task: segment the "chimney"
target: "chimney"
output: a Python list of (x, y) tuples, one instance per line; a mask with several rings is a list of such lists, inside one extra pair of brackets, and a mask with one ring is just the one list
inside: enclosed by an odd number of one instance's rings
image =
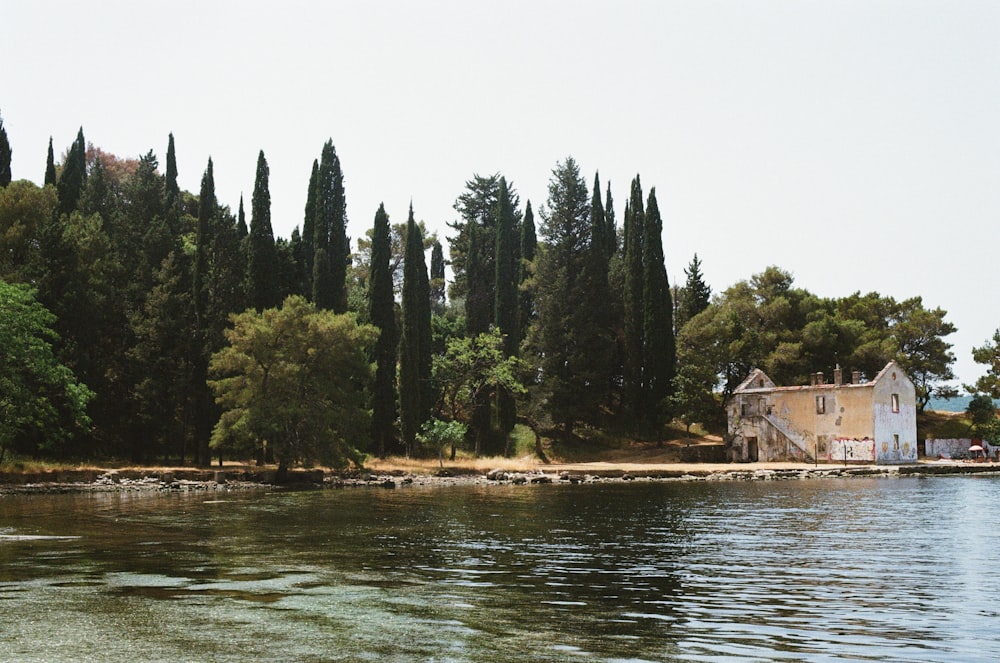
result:
[(852, 372), (852, 383), (855, 384), (860, 384), (861, 382), (860, 371), (856, 370)]
[(834, 385), (839, 388), (842, 384), (843, 371), (838, 364), (834, 371)]
[(818, 372), (816, 373), (817, 385), (824, 385), (825, 381), (823, 372)]
[(817, 384), (817, 374), (815, 373), (810, 373), (810, 386), (816, 386)]

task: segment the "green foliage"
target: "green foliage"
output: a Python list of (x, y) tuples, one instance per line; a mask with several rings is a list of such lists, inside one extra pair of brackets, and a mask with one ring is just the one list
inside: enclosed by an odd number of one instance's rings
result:
[(0, 188), (8, 187), (12, 180), (11, 164), (12, 152), (6, 130), (3, 125), (3, 120), (0, 116)]
[(1000, 398), (1000, 328), (994, 334), (991, 340), (982, 346), (973, 349), (972, 355), (975, 362), (986, 366), (987, 371), (983, 376), (979, 377), (974, 385), (965, 387), (969, 391), (981, 392), (993, 398)]
[(89, 425), (85, 407), (94, 394), (74, 376), (71, 370), (58, 361), (51, 346), (57, 338), (52, 328), (55, 317), (36, 300), (32, 289), (25, 285), (0, 282), (0, 345), (4, 350), (0, 358), (0, 457), (8, 451), (32, 454), (52, 449), (58, 444), (72, 437), (73, 433)]
[(548, 203), (541, 230), (546, 246), (537, 258), (537, 319), (531, 343), (540, 362), (541, 387), (550, 415), (569, 432), (576, 422), (594, 422), (605, 405), (610, 382), (613, 345), (609, 330), (594, 318), (603, 314), (602, 306), (594, 306), (594, 293), (603, 286), (606, 293), (607, 281), (602, 282), (591, 261), (599, 252), (592, 248), (591, 200), (586, 185), (574, 160), (570, 156), (553, 170), (549, 185)]
[(70, 149), (60, 177), (57, 184), (57, 188), (59, 199), (59, 213), (68, 215), (75, 209), (84, 189), (87, 175), (86, 152), (87, 147), (81, 127), (75, 140)]
[[(457, 336), (448, 339), (445, 354), (433, 356), (433, 379), (439, 390), (438, 413), (447, 419), (462, 422), (468, 425), (483, 402), (488, 402), (489, 397), (501, 389), (513, 394), (525, 394), (525, 389), (517, 377), (523, 369), (523, 363), (519, 358), (505, 355), (503, 348), (503, 337), (496, 328), (473, 337)], [(477, 455), (481, 452), (482, 436), (471, 425), (469, 433), (473, 435), (474, 448)]]
[(670, 394), (676, 367), (676, 351), (673, 320), (673, 305), (664, 260), (662, 245), (662, 224), (654, 188), (651, 188), (647, 202), (643, 251), (643, 332), (644, 342), (642, 356), (644, 389), (646, 393), (645, 402), (649, 405), (647, 419), (656, 424), (662, 423), (662, 411)]
[(625, 211), (624, 230), (624, 257), (623, 261), (624, 289), (623, 385), (623, 397), (626, 411), (633, 421), (649, 410), (644, 401), (645, 394), (643, 376), (644, 322), (643, 303), (643, 244), (645, 237), (645, 217), (640, 180), (638, 174), (632, 182), (630, 199)]
[(279, 297), (278, 280), (278, 259), (271, 221), (269, 185), (269, 168), (262, 149), (258, 157), (255, 186), (253, 191), (251, 219), (249, 233), (248, 271), (250, 300), (253, 306), (259, 311), (277, 306)]
[(357, 324), (353, 314), (338, 314), (320, 310), (298, 295), (287, 298), (280, 309), (272, 308), (260, 312), (248, 311), (232, 317), (233, 327), (225, 332), (229, 345), (212, 356), (209, 383), (223, 412), (212, 433), (212, 446), (245, 449), (267, 444), (283, 469), (295, 463), (321, 462), (338, 468), (361, 459), (360, 441), (369, 439), (370, 416), (366, 407), (366, 391), (372, 376), (366, 355), (378, 332), (371, 326)]
[(679, 331), (689, 320), (708, 307), (711, 299), (711, 288), (705, 283), (701, 268), (701, 262), (696, 253), (685, 271), (686, 278), (685, 285), (679, 291), (679, 301), (675, 302), (677, 309), (677, 318), (675, 322), (675, 330)]
[(467, 427), (459, 421), (444, 421), (433, 418), (425, 422), (417, 436), (417, 440), (424, 448), (437, 450), (440, 463), (443, 468), (443, 454), (445, 447), (450, 446), (454, 448), (463, 441)]
[[(331, 139), (323, 147), (317, 175), (315, 198), (314, 242), (315, 254), (313, 268), (313, 301), (320, 307), (341, 313), (347, 310), (347, 270), (350, 260), (350, 244), (347, 235), (346, 203), (340, 162)], [(325, 261), (321, 264), (317, 258), (320, 251), (325, 252)]]
[(304, 271), (308, 281), (308, 287), (304, 284), (304, 294), (307, 298), (312, 296), (313, 286), (312, 287), (316, 240), (317, 202), (319, 174), (319, 160), (314, 160), (309, 181), (302, 230), (302, 235), (304, 262)]
[(57, 174), (54, 159), (53, 142), (50, 136), (48, 147), (45, 173), (43, 182), (44, 186), (52, 185), (54, 188), (57, 184)]
[(435, 312), (440, 312), (446, 303), (445, 261), (443, 253), (443, 248), (440, 242), (435, 237), (432, 242), (432, 248), (430, 268), (430, 292), (432, 308)]
[(520, 258), (518, 268), (518, 309), (517, 342), (518, 348), (527, 336), (528, 330), (535, 317), (534, 292), (532, 277), (537, 246), (537, 239), (533, 213), (530, 201), (527, 201), (519, 239), (520, 251)]
[(402, 329), (399, 353), (399, 387), (400, 425), (403, 441), (408, 455), (414, 451), (417, 432), (420, 426), (429, 416), (434, 399), (431, 381), (432, 343), (429, 278), (424, 257), (423, 238), (413, 216), (411, 205), (407, 226), (402, 303)]
[(396, 322), (392, 277), (390, 269), (391, 246), (389, 217), (381, 203), (375, 216), (372, 234), (369, 295), (368, 305), (370, 322), (378, 329), (378, 337), (375, 344), (374, 357), (376, 368), (372, 399), (372, 436), (375, 450), (381, 458), (394, 442), (394, 428), (396, 416), (396, 377), (398, 336)]
[(0, 278), (9, 281), (26, 281), (30, 279), (32, 270), (40, 262), (39, 247), (42, 231), (50, 222), (58, 202), (54, 188), (40, 188), (26, 180), (19, 180), (0, 190)]
[(983, 393), (978, 393), (973, 395), (966, 408), (966, 413), (970, 419), (974, 428), (979, 432), (989, 430), (997, 418), (997, 408), (992, 397)]

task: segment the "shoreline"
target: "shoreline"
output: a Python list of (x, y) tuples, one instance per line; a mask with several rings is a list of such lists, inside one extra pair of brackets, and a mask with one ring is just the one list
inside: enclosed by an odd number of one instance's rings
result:
[(276, 470), (239, 467), (216, 469), (171, 468), (58, 470), (42, 472), (0, 472), (0, 496), (28, 494), (143, 492), (224, 492), (262, 490), (315, 490), (360, 487), (391, 489), (414, 486), (495, 485), (579, 484), (639, 481), (765, 481), (843, 478), (882, 478), (1000, 474), (1000, 463), (968, 463), (953, 461), (927, 461), (906, 465), (817, 465), (801, 463), (710, 464), (698, 463), (649, 464), (601, 462), (545, 465), (525, 470), (494, 469), (486, 471), (458, 466), (444, 469), (402, 470), (358, 470), (338, 472), (320, 470), (290, 470), (286, 483), (275, 483)]

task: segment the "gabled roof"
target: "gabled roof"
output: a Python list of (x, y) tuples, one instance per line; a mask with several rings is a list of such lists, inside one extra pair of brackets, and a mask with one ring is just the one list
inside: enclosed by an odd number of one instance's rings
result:
[[(843, 383), (839, 385), (828, 382), (817, 385), (777, 386), (761, 369), (754, 368), (743, 382), (736, 387), (733, 393), (756, 392), (823, 390), (827, 391), (835, 389), (871, 388), (885, 377), (890, 370), (896, 371), (908, 379), (907, 373), (893, 359), (871, 380), (860, 383)], [(763, 379), (763, 386), (759, 385)]]

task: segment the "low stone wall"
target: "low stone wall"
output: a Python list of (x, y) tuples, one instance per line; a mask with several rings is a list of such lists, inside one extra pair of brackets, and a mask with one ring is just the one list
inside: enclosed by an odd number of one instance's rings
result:
[(960, 438), (944, 439), (926, 438), (925, 443), (925, 455), (929, 458), (939, 458), (962, 459), (974, 457), (975, 454), (970, 454), (969, 450), (970, 446), (978, 445), (982, 446), (988, 458), (997, 459), (1000, 448), (978, 439), (972, 438)]

